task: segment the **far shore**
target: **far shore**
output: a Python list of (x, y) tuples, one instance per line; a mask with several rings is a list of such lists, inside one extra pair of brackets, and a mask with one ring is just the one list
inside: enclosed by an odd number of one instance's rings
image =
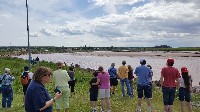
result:
[(109, 56), (107, 57), (112, 56), (127, 56), (131, 57), (144, 56), (150, 56), (155, 57), (153, 56), (169, 57), (200, 57), (200, 52), (190, 51), (176, 51), (168, 52), (158, 51), (154, 51), (138, 52), (120, 52), (104, 51), (94, 51), (92, 52), (77, 52), (73, 53), (74, 55), (89, 56)]

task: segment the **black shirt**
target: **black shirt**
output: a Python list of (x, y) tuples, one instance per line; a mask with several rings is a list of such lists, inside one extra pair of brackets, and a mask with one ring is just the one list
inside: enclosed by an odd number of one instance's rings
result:
[(89, 83), (91, 85), (90, 88), (90, 92), (98, 92), (98, 85), (92, 85), (92, 83), (96, 83), (97, 82), (97, 78), (95, 77), (96, 78), (92, 78)]

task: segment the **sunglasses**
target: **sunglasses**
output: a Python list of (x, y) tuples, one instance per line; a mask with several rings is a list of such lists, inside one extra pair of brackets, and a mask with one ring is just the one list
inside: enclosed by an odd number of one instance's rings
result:
[(49, 77), (53, 74), (48, 74), (46, 75), (43, 76), (49, 76)]

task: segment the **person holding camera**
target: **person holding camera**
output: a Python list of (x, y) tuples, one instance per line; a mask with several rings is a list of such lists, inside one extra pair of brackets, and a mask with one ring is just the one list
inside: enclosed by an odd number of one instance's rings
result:
[(64, 66), (65, 65), (61, 62), (58, 62), (57, 64), (58, 70), (54, 71), (53, 74), (53, 80), (55, 85), (56, 91), (61, 91), (62, 93), (62, 97), (56, 101), (56, 108), (57, 112), (61, 112), (59, 111), (62, 109), (62, 105), (65, 111), (66, 112), (68, 112), (69, 107), (69, 103), (70, 91), (68, 82), (70, 81), (70, 78), (66, 70), (62, 70), (62, 69)]
[(51, 69), (43, 66), (39, 67), (38, 67), (33, 75), (33, 76), (32, 80), (27, 89), (27, 91), (25, 97), (25, 111), (28, 112), (36, 112), (40, 111), (47, 112), (53, 112), (53, 106), (52, 106), (55, 101), (59, 99), (62, 95), (62, 93), (55, 93), (55, 95), (52, 99), (50, 96), (47, 90), (44, 85), (48, 83), (50, 83), (51, 79), (52, 71)]

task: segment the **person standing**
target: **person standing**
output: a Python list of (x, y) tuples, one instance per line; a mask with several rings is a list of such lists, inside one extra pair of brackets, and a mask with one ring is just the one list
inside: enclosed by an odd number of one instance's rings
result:
[(31, 72), (29, 72), (29, 68), (30, 67), (26, 66), (24, 67), (24, 71), (20, 77), (21, 77), (20, 81), (21, 79), (21, 83), (23, 88), (24, 97), (23, 95), (23, 103), (24, 101), (23, 107), (25, 103), (25, 97), (28, 86), (30, 83), (32, 79), (33, 73)]
[(2, 89), (3, 87), (2, 92), (2, 108), (10, 108), (12, 106), (13, 96), (12, 83), (15, 78), (11, 73), (9, 68), (4, 68), (4, 73), (1, 77), (2, 83)]
[(173, 104), (175, 96), (176, 88), (176, 84), (178, 85), (180, 84), (179, 77), (180, 79), (180, 74), (177, 68), (173, 67), (174, 63), (174, 59), (170, 58), (168, 59), (167, 60), (167, 66), (162, 68), (161, 73), (160, 81), (162, 89), (163, 95), (164, 111), (167, 112), (172, 112)]
[(69, 69), (68, 74), (70, 78), (70, 81), (68, 82), (71, 94), (70, 92), (70, 95), (71, 97), (76, 94), (74, 92), (75, 88), (74, 90), (75, 86), (75, 78), (74, 67), (70, 66)]
[(98, 91), (98, 85), (92, 85), (92, 84), (97, 82), (97, 77), (99, 72), (97, 71), (96, 70), (93, 74), (93, 78), (91, 79), (89, 83), (90, 85), (90, 99), (92, 110), (92, 112), (97, 112), (97, 105)]
[(192, 80), (189, 74), (189, 72), (187, 68), (186, 67), (182, 67), (181, 70), (181, 78), (179, 78), (180, 82), (179, 95), (179, 99), (181, 103), (181, 112), (184, 112), (185, 108), (185, 100), (188, 108), (188, 112), (192, 112), (191, 97), (190, 93), (191, 93), (192, 88), (191, 84), (192, 86)]
[(66, 70), (62, 70), (62, 69), (64, 66), (64, 64), (60, 62), (57, 63), (58, 70), (54, 71), (53, 74), (53, 79), (55, 86), (55, 88), (58, 88), (61, 92), (62, 90), (62, 97), (56, 101), (56, 108), (57, 112), (61, 112), (60, 111), (62, 107), (62, 105), (65, 111), (66, 112), (68, 112), (69, 106), (69, 99), (70, 93), (68, 81), (69, 83), (70, 79), (70, 78)]
[[(106, 73), (101, 65), (98, 69), (99, 73), (100, 72), (97, 77), (97, 82), (92, 84), (93, 85), (99, 85), (99, 90), (101, 101), (101, 112), (105, 112), (106, 109), (108, 111), (106, 112), (111, 112), (110, 107), (110, 98), (109, 100), (110, 96), (110, 84), (109, 75), (107, 71)], [(105, 109), (105, 105), (106, 103), (106, 107)]]
[(138, 107), (137, 111), (140, 112), (141, 112), (141, 106), (143, 94), (145, 94), (143, 95), (147, 98), (148, 112), (151, 112), (152, 110), (151, 104), (152, 92), (152, 87), (149, 81), (149, 78), (151, 74), (151, 70), (146, 66), (145, 67), (146, 61), (145, 59), (141, 59), (140, 62), (141, 65), (137, 67), (136, 68), (134, 74), (136, 74), (136, 76), (138, 76), (137, 92), (138, 94)]
[(126, 62), (125, 60), (123, 61), (122, 62), (122, 67), (121, 65), (118, 69), (118, 76), (120, 79), (121, 86), (122, 90), (122, 96), (125, 97), (124, 82), (126, 85), (128, 93), (131, 98), (133, 97), (133, 93), (132, 95), (131, 90), (128, 78), (128, 73), (129, 71), (127, 67), (125, 66)]
[(115, 94), (115, 91), (118, 84), (117, 75), (117, 69), (115, 67), (115, 63), (112, 63), (110, 69), (109, 67), (108, 71), (110, 78), (111, 94)]
[(52, 99), (50, 96), (47, 90), (44, 85), (48, 83), (50, 83), (52, 74), (52, 70), (49, 68), (42, 66), (41, 66), (37, 68), (33, 75), (33, 78), (30, 84), (27, 89), (27, 91), (25, 97), (25, 111), (28, 112), (39, 112), (37, 111), (46, 112), (53, 112), (53, 106), (52, 106), (55, 101), (59, 99), (62, 95), (62, 93), (55, 93), (55, 95)]
[(132, 65), (129, 65), (127, 66), (129, 71), (128, 72), (128, 78), (131, 90), (132, 95), (134, 96), (133, 90), (134, 88), (134, 81), (133, 70), (131, 66)]
[(151, 71), (151, 75), (149, 77), (149, 81), (152, 87), (152, 79), (153, 73), (151, 65), (147, 65), (147, 66)]

